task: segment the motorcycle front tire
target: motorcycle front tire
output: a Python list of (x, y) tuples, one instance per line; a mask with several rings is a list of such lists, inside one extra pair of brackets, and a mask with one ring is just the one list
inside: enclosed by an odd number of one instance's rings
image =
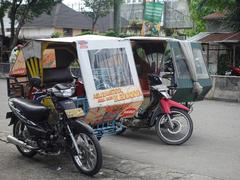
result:
[(166, 127), (165, 129), (164, 124), (162, 124), (164, 118), (166, 118), (166, 116), (165, 114), (160, 117), (156, 122), (155, 127), (156, 132), (159, 138), (165, 143), (169, 145), (180, 145), (184, 143), (191, 137), (193, 130), (193, 123), (191, 118), (189, 114), (185, 111), (181, 109), (175, 108), (173, 108), (172, 107), (170, 116), (173, 115), (173, 116), (175, 115), (180, 116), (184, 118), (186, 122), (188, 127), (188, 131), (187, 132), (184, 136), (184, 137), (178, 140), (173, 140), (167, 137), (167, 135), (171, 135), (168, 137), (172, 137), (177, 136), (177, 132), (176, 134), (172, 133), (173, 134), (169, 133), (172, 131)]
[[(71, 152), (71, 156), (75, 166), (80, 172), (88, 176), (93, 176), (99, 172), (102, 167), (102, 152), (101, 147), (98, 141), (98, 140), (94, 134), (86, 132), (75, 135), (75, 137), (79, 150), (81, 151), (81, 155), (79, 156), (78, 154), (77, 156), (76, 152), (74, 148), (72, 148)], [(89, 156), (96, 157), (96, 158), (93, 163), (96, 164), (90, 170), (85, 167), (89, 165), (84, 165), (88, 159), (86, 159), (87, 155), (89, 159)], [(78, 136), (82, 136), (83, 138), (78, 139)], [(88, 152), (92, 150), (94, 151), (93, 154), (90, 152)], [(83, 157), (81, 161), (80, 158), (81, 160), (80, 156)], [(91, 145), (91, 149), (90, 147)]]

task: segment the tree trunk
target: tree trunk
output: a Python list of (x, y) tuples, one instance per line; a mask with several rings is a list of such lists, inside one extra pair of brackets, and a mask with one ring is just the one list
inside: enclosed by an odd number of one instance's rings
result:
[(120, 10), (120, 6), (121, 2), (118, 0), (114, 0), (114, 31), (117, 33), (121, 32), (120, 31), (120, 15), (121, 17)]
[(95, 29), (96, 22), (94, 21), (92, 21), (92, 31), (91, 29), (92, 33), (94, 33)]
[[(14, 28), (14, 34), (15, 35), (11, 36), (11, 43), (10, 48), (14, 48), (16, 46), (18, 39), (19, 34), (22, 27), (25, 23), (25, 19), (27, 16), (29, 12), (30, 8), (30, 3), (27, 8), (23, 11), (22, 15), (18, 22), (18, 25), (15, 30), (15, 15), (14, 18), (14, 23), (12, 24), (10, 24), (14, 26), (13, 30)], [(10, 22), (12, 23), (12, 21)], [(16, 13), (15, 14), (16, 16)]]
[(21, 23), (20, 21), (16, 29), (15, 34), (11, 42), (11, 46), (10, 47), (11, 49), (15, 47), (17, 44), (19, 34), (21, 29), (24, 24), (23, 20)]
[(10, 35), (10, 47), (11, 49), (15, 46), (12, 47), (12, 44), (14, 40), (15, 32), (15, 23), (16, 19), (15, 15), (16, 17), (16, 11), (15, 6), (13, 3), (11, 10), (9, 11), (11, 11), (9, 16), (10, 20), (10, 26), (11, 30)]
[(2, 36), (5, 37), (5, 30), (4, 25), (3, 18), (0, 19), (1, 27)]

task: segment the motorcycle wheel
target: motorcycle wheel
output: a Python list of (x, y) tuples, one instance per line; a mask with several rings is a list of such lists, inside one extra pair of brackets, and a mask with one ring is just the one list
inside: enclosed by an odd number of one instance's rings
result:
[(80, 133), (76, 135), (75, 136), (76, 142), (80, 151), (80, 155), (77, 154), (75, 148), (71, 151), (71, 155), (74, 163), (77, 169), (82, 173), (89, 176), (92, 176), (98, 173), (102, 166), (102, 153), (100, 145), (95, 135), (94, 134), (84, 133)]
[(158, 119), (155, 125), (155, 129), (160, 139), (165, 143), (171, 145), (179, 145), (184, 143), (191, 137), (193, 130), (193, 123), (191, 118), (188, 113), (180, 109), (172, 109), (171, 112), (170, 116), (171, 116), (174, 127), (173, 129), (170, 128), (169, 123), (167, 119), (167, 115), (163, 115), (162, 117)]
[[(20, 120), (16, 120), (18, 121), (14, 124), (13, 129), (13, 133), (14, 137), (15, 137), (20, 140), (24, 142), (27, 138), (28, 135), (29, 137), (29, 133), (27, 129), (27, 128), (24, 123), (23, 124)], [(18, 150), (23, 156), (31, 158), (32, 157), (37, 154), (37, 152), (33, 150), (27, 149), (16, 145), (16, 146)]]

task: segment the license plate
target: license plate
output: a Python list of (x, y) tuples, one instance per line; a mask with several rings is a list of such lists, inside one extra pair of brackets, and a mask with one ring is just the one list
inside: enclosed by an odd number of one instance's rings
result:
[(73, 109), (65, 110), (65, 112), (68, 118), (72, 118), (81, 117), (85, 115), (82, 108), (75, 108), (77, 109)]

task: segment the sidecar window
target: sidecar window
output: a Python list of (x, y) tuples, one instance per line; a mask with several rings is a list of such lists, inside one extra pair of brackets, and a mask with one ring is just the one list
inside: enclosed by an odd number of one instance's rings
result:
[(192, 44), (193, 53), (195, 64), (197, 75), (198, 79), (208, 79), (209, 77), (204, 61), (201, 49), (196, 45)]
[(171, 50), (169, 45), (168, 45), (164, 53), (163, 60), (161, 62), (161, 72), (174, 72), (174, 68), (172, 56)]
[(178, 78), (181, 79), (190, 79), (190, 73), (188, 67), (186, 63), (186, 59), (184, 54), (179, 43), (178, 44), (177, 42), (172, 44), (172, 48), (175, 59), (176, 67), (176, 69), (178, 73)]
[(122, 87), (126, 86), (133, 85), (133, 79), (131, 73), (125, 48), (112, 48), (110, 49), (103, 49), (89, 50), (88, 52), (91, 66), (92, 72), (94, 78), (95, 86), (97, 90), (102, 90), (111, 88)]

